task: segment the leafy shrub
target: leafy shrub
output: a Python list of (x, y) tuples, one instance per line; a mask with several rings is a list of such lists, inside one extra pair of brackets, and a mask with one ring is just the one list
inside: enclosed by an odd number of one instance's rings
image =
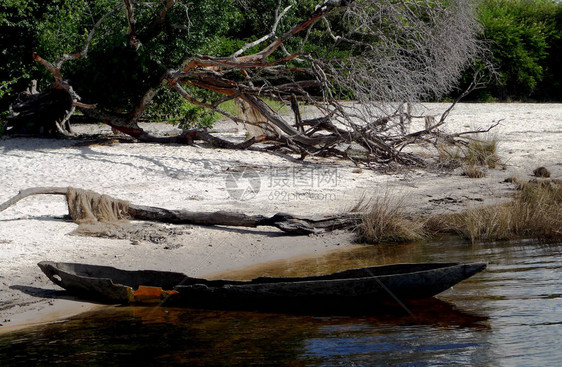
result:
[(491, 42), (492, 54), (500, 75), (497, 82), (492, 82), (481, 96), (491, 95), (502, 100), (523, 100), (532, 98), (549, 99), (561, 99), (562, 93), (556, 86), (560, 86), (562, 74), (562, 44), (562, 3), (548, 0), (482, 0), (480, 8), (479, 19), (484, 27), (484, 37)]

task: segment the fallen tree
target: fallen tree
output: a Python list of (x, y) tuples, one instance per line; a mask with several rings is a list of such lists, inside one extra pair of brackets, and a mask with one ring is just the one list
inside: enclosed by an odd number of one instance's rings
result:
[[(216, 147), (232, 149), (246, 149), (258, 143), (265, 149), (281, 150), (304, 158), (309, 155), (339, 157), (366, 164), (396, 162), (421, 166), (424, 162), (418, 157), (405, 152), (404, 147), (418, 142), (448, 138), (440, 129), (449, 113), (449, 109), (422, 130), (410, 133), (407, 126), (413, 118), (424, 119), (428, 116), (414, 116), (409, 107), (414, 102), (439, 96), (453, 88), (460, 74), (474, 58), (482, 54), (482, 45), (475, 40), (478, 27), (473, 14), (474, 2), (465, 0), (431, 1), (329, 0), (319, 4), (303, 20), (280, 31), (280, 26), (292, 7), (279, 0), (270, 32), (260, 38), (246, 44), (228, 56), (188, 55), (175, 67), (168, 67), (158, 74), (157, 65), (150, 72), (143, 90), (137, 94), (127, 111), (92, 101), (86, 105), (62, 74), (62, 66), (68, 62), (87, 58), (96, 30), (111, 18), (125, 17), (128, 30), (123, 36), (126, 48), (117, 55), (131, 55), (130, 60), (138, 67), (139, 52), (172, 29), (190, 28), (189, 24), (175, 24), (172, 19), (180, 4), (188, 11), (194, 4), (171, 0), (157, 2), (140, 2), (122, 0), (110, 11), (100, 16), (92, 28), (80, 53), (60, 55), (54, 64), (34, 53), (35, 60), (54, 76), (53, 88), (66, 92), (73, 103), (70, 109), (61, 105), (64, 116), (53, 121), (57, 134), (72, 135), (68, 120), (75, 108), (123, 133), (144, 142), (189, 144), (199, 139)], [(176, 136), (168, 137), (155, 136), (142, 129), (138, 123), (153, 99), (163, 87), (172, 89), (193, 105), (217, 112), (238, 123), (257, 126), (262, 134), (252, 136), (244, 142), (233, 142), (211, 135), (204, 129), (189, 129)], [(294, 116), (290, 118), (274, 110), (266, 103), (265, 98), (278, 100), (291, 106)], [(254, 112), (235, 115), (224, 110), (220, 105), (233, 99)], [(18, 131), (15, 126), (25, 123), (18, 105), (5, 131)], [(38, 105), (31, 99), (24, 102), (28, 117)], [(144, 7), (151, 7), (150, 17), (144, 16), (142, 25), (137, 14)], [(303, 119), (302, 105), (309, 105), (315, 116)], [(349, 94), (359, 103), (340, 103), (338, 97)], [(252, 1), (234, 1), (237, 6), (249, 8), (257, 5)], [(323, 42), (322, 55), (315, 51), (315, 43)], [(476, 78), (471, 89), (479, 84)], [(122, 72), (127, 73), (125, 63)]]
[(259, 215), (248, 215), (240, 213), (224, 211), (206, 212), (199, 212), (184, 210), (172, 210), (163, 208), (139, 205), (91, 191), (69, 187), (38, 187), (21, 190), (17, 195), (0, 205), (0, 213), (25, 198), (35, 195), (64, 195), (67, 199), (69, 214), (73, 221), (82, 226), (86, 226), (88, 232), (110, 232), (127, 220), (136, 220), (177, 224), (188, 224), (214, 226), (254, 227), (266, 226), (275, 227), (288, 234), (301, 235), (313, 234), (342, 229), (351, 229), (358, 225), (360, 218), (357, 214), (346, 214), (338, 216), (328, 216), (320, 218), (307, 218), (284, 213), (278, 213), (270, 217)]

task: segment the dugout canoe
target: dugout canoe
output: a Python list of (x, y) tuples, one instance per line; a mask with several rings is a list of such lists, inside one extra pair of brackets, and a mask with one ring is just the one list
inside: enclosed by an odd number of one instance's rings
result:
[(292, 309), (311, 307), (318, 308), (352, 308), (360, 305), (368, 307), (387, 302), (401, 302), (432, 297), (485, 269), (486, 263), (432, 263), (387, 265), (347, 270), (325, 275), (298, 277), (260, 277), (247, 281), (221, 280), (212, 280), (190, 277), (182, 273), (148, 270), (121, 270), (113, 267), (73, 263), (42, 261), (38, 265), (51, 281), (77, 296), (100, 302), (127, 304), (159, 302), (164, 305), (226, 309), (233, 308), (257, 309), (261, 308)]

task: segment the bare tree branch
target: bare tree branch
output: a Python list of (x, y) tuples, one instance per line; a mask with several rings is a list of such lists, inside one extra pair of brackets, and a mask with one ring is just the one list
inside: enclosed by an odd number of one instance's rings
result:
[[(292, 6), (288, 5), (276, 18), (274, 24), (270, 33), (253, 42), (247, 44), (237, 51), (230, 56), (231, 58), (235, 58), (241, 55), (249, 49), (258, 45), (275, 36), (280, 21), (285, 14), (290, 10)], [(279, 6), (280, 4), (282, 2), (279, 2)]]
[[(86, 56), (94, 31), (109, 14), (99, 19), (90, 33), (83, 51), (79, 54), (62, 56), (54, 65), (36, 55), (36, 60), (54, 75), (56, 86), (72, 93), (75, 107), (90, 108), (85, 114), (98, 117), (111, 126), (142, 141), (192, 143), (195, 139), (230, 149), (245, 149), (258, 143), (275, 148), (289, 149), (303, 158), (308, 155), (330, 155), (367, 163), (396, 161), (405, 164), (424, 165), (422, 160), (404, 152), (404, 146), (438, 135), (456, 101), (435, 121), (432, 116), (416, 116), (409, 108), (413, 103), (441, 96), (454, 88), (461, 73), (485, 49), (475, 36), (480, 28), (474, 17), (474, 0), (450, 0), (446, 1), (414, 0), (385, 1), (375, 0), (329, 0), (321, 2), (312, 13), (280, 35), (276, 34), (291, 7), (279, 0), (269, 34), (247, 44), (229, 56), (213, 55), (186, 55), (182, 64), (162, 75), (159, 82), (147, 87), (134, 107), (126, 113), (113, 113), (95, 105), (78, 104), (79, 97), (64, 80), (60, 68), (64, 61)], [(162, 85), (172, 88), (193, 105), (216, 111), (236, 122), (263, 128), (257, 136), (242, 143), (231, 143), (213, 136), (203, 130), (185, 131), (176, 137), (154, 137), (144, 131), (136, 124)], [(124, 0), (111, 13), (124, 6), (128, 29), (125, 36), (136, 50), (141, 41), (146, 43), (171, 26), (168, 15), (177, 3), (184, 5), (189, 22), (188, 6), (175, 0), (146, 3), (134, 0)], [(234, 116), (218, 106), (225, 100), (241, 100), (250, 107), (258, 118)], [(137, 24), (133, 6), (150, 6), (156, 14), (144, 25)], [(293, 116), (286, 116), (274, 110), (263, 100), (268, 97), (291, 105)], [(427, 117), (425, 129), (409, 133), (409, 120)], [(323, 42), (323, 56), (306, 52), (311, 41)], [(197, 88), (212, 94), (213, 102), (193, 97)], [(352, 96), (356, 101), (342, 102), (337, 99)], [(315, 117), (306, 119), (301, 112), (313, 113)], [(64, 130), (69, 121), (63, 120), (60, 127)], [(479, 86), (476, 78), (471, 88)], [(239, 0), (247, 8), (250, 3)]]
[(133, 5), (131, 0), (123, 0), (123, 4), (124, 4), (127, 21), (128, 22), (129, 30), (126, 36), (128, 45), (130, 47), (137, 49), (142, 45), (138, 39), (137, 41), (136, 30), (136, 18), (134, 12)]
[(55, 67), (60, 71), (64, 62), (75, 59), (87, 57), (89, 47), (95, 34), (95, 32), (108, 17), (120, 9), (124, 4), (120, 4), (102, 16), (98, 20), (93, 26), (89, 32), (88, 36), (86, 40), (83, 48), (81, 52), (73, 54), (66, 54), (59, 57), (56, 62)]

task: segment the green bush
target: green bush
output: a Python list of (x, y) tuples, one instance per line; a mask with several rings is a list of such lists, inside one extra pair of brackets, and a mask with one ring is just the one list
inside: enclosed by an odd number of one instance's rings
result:
[[(164, 31), (143, 43), (137, 51), (126, 47), (124, 35), (128, 27), (123, 8), (113, 13), (97, 28), (89, 49), (88, 58), (66, 62), (62, 70), (84, 102), (97, 104), (102, 108), (119, 113), (126, 113), (136, 104), (148, 88), (159, 86), (160, 77), (166, 69), (179, 67), (186, 56), (205, 54), (217, 56), (227, 56), (248, 42), (256, 40), (269, 32), (274, 20), (278, 0), (204, 0), (198, 1), (180, 0), (168, 14)], [(6, 111), (18, 93), (26, 89), (33, 78), (39, 80), (40, 89), (47, 87), (53, 80), (52, 76), (40, 65), (33, 61), (31, 54), (34, 50), (45, 59), (54, 62), (59, 55), (80, 52), (93, 24), (117, 5), (120, 1), (110, 0), (45, 1), (33, 0), (2, 0), (0, 7), (0, 44), (5, 45), (0, 51), (0, 113)], [(144, 117), (155, 120), (171, 120), (187, 126), (211, 124), (217, 118), (212, 113), (190, 105), (177, 96), (172, 96), (163, 87)], [(293, 6), (280, 23), (278, 31), (285, 31), (307, 12), (312, 10), (317, 0), (307, 0), (298, 2), (290, 1)], [(150, 7), (136, 4), (135, 9), (139, 35), (149, 34), (151, 21), (159, 10), (155, 5)], [(216, 100), (216, 96), (208, 95), (205, 99)]]
[(480, 7), (479, 18), (484, 27), (484, 37), (491, 42), (492, 54), (499, 72), (499, 80), (488, 86), (487, 91), (481, 96), (491, 96), (504, 100), (527, 100), (531, 99), (552, 100), (561, 98), (562, 94), (559, 90), (562, 66), (560, 58), (560, 43), (562, 35), (562, 3), (550, 0), (483, 0)]

